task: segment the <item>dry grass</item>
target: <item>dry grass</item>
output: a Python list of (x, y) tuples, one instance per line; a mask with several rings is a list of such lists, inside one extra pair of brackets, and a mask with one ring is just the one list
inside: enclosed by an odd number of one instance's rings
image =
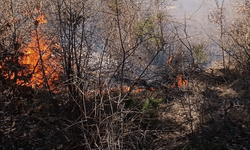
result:
[[(195, 75), (190, 75), (188, 79), (189, 83), (183, 87), (170, 89), (160, 88), (154, 91), (147, 90), (139, 93), (134, 93), (128, 96), (122, 95), (119, 92), (108, 95), (97, 95), (85, 101), (84, 106), (81, 100), (74, 99), (70, 99), (60, 106), (60, 110), (53, 110), (53, 106), (48, 105), (46, 101), (39, 101), (39, 94), (46, 98), (44, 92), (33, 94), (35, 102), (25, 103), (13, 110), (8, 106), (15, 105), (17, 101), (14, 93), (10, 91), (2, 91), (2, 95), (7, 95), (1, 104), (2, 111), (1, 112), (2, 124), (0, 133), (5, 140), (1, 145), (3, 149), (7, 149), (11, 147), (18, 148), (32, 148), (37, 147), (49, 149), (117, 149), (167, 149), (171, 150), (178, 149), (248, 149), (250, 145), (249, 139), (250, 135), (250, 117), (249, 113), (250, 109), (249, 96), (246, 91), (249, 88), (240, 88), (249, 85), (240, 81), (230, 82), (225, 82), (224, 77), (212, 75), (202, 72)], [(158, 108), (155, 108), (153, 116), (142, 112), (142, 106), (148, 97), (159, 98), (163, 99)], [(67, 99), (58, 95), (56, 100)], [(236, 88), (237, 84), (241, 86), (239, 89)], [(14, 98), (12, 102), (9, 99)]]

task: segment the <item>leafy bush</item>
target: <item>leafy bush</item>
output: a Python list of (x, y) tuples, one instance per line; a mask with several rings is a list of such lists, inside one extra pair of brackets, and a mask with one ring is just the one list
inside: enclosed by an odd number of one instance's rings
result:
[(206, 54), (204, 50), (204, 45), (202, 44), (197, 44), (199, 45), (195, 45), (193, 46), (194, 50), (192, 51), (194, 51), (195, 63), (197, 63), (199, 65), (207, 61)]
[(159, 36), (160, 36), (158, 32), (157, 31), (157, 26), (155, 21), (157, 21), (152, 17), (148, 18), (145, 18), (141, 20), (138, 22), (137, 22), (135, 30), (137, 32), (135, 32), (137, 36), (143, 39), (146, 39), (147, 41), (147, 43), (155, 43), (153, 44), (160, 42), (159, 40)]
[(158, 106), (159, 104), (162, 100), (163, 99), (155, 99), (151, 97), (152, 98), (148, 98), (145, 103), (144, 103), (142, 108), (142, 112), (149, 114), (151, 117), (153, 115), (154, 111)]

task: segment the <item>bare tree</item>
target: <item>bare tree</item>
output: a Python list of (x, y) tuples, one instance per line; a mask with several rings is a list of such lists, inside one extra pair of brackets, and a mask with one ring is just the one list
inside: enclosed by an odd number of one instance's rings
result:
[(225, 10), (226, 8), (224, 6), (225, 1), (223, 0), (220, 2), (219, 0), (215, 0), (216, 8), (216, 10), (212, 12), (209, 16), (209, 20), (214, 23), (218, 24), (219, 26), (220, 35), (219, 40), (219, 47), (221, 47), (222, 56), (224, 72), (225, 72), (226, 67), (225, 58), (224, 38), (225, 30), (225, 16), (226, 18), (225, 14)]

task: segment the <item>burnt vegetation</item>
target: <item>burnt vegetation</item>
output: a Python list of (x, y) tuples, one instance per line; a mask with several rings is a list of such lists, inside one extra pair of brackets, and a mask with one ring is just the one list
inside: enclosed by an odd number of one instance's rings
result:
[[(26, 0), (2, 0), (0, 6), (0, 149), (7, 150), (34, 149), (79, 149), (83, 150), (98, 149), (139, 149), (143, 150), (150, 149), (187, 149), (241, 149), (245, 150), (250, 149), (250, 94), (250, 77), (249, 22), (250, 8), (248, 0), (237, 8), (239, 17), (231, 24), (226, 24), (224, 14), (225, 7), (219, 1), (215, 1), (217, 8), (209, 17), (211, 23), (219, 25), (218, 39), (212, 37), (207, 33), (210, 42), (195, 42), (194, 37), (190, 36), (187, 30), (188, 25), (171, 20), (171, 16), (159, 8), (166, 3), (160, 0), (150, 1), (133, 0), (129, 1), (119, 0), (49, 0), (38, 1)], [(213, 61), (209, 45), (216, 45), (223, 57), (215, 62), (219, 65), (210, 64), (209, 68), (203, 67)]]

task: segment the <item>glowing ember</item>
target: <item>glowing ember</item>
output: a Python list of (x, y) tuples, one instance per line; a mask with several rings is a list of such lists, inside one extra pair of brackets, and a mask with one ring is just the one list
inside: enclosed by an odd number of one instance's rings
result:
[(145, 91), (147, 89), (143, 89), (139, 88), (140, 89), (136, 89), (131, 92), (133, 93), (139, 93)]
[(124, 92), (126, 93), (130, 91), (130, 87), (129, 86), (125, 86), (127, 87), (124, 87)]
[(155, 88), (151, 87), (150, 89), (151, 91), (155, 91)]
[(119, 85), (117, 88), (118, 91), (121, 91), (121, 87)]

